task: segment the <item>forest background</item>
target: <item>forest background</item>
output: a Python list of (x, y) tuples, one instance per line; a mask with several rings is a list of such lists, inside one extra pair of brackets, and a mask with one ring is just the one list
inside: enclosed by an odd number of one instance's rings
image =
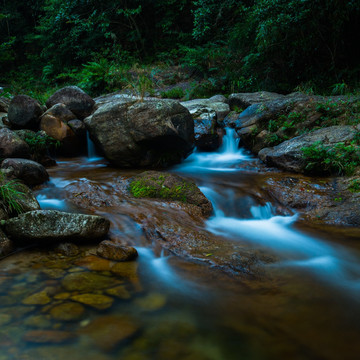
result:
[(169, 76), (169, 83), (180, 81), (179, 72), (183, 70), (193, 79), (197, 79), (196, 91), (186, 94), (188, 98), (206, 96), (218, 93), (246, 92), (264, 90), (286, 93), (298, 90), (309, 93), (340, 94), (358, 91), (360, 80), (360, 1), (326, 0), (223, 0), (101, 0), (0, 0), (0, 85), (13, 94), (24, 92), (38, 98), (65, 84), (75, 84), (81, 86), (93, 96), (125, 88), (137, 80), (137, 85), (156, 82), (158, 73), (173, 69)]

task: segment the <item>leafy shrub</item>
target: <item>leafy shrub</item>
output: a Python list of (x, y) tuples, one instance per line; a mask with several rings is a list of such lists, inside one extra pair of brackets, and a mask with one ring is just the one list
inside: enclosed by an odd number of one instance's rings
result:
[(356, 179), (355, 179), (353, 180), (352, 180), (349, 187), (348, 188), (349, 191), (354, 192), (360, 192), (360, 180)]
[(354, 171), (356, 167), (360, 165), (359, 147), (352, 145), (346, 145), (343, 143), (339, 143), (334, 146), (324, 146), (321, 142), (317, 142), (310, 146), (302, 148), (304, 158), (307, 163), (305, 168), (306, 172), (316, 174), (322, 174), (351, 175)]
[(60, 146), (60, 141), (56, 140), (48, 135), (42, 131), (36, 133), (30, 132), (26, 132), (23, 139), (29, 146), (32, 157), (35, 161), (40, 159), (46, 154), (54, 150)]
[(179, 99), (183, 98), (185, 95), (185, 93), (183, 89), (179, 87), (177, 87), (170, 89), (171, 90), (161, 92), (160, 94), (162, 98)]

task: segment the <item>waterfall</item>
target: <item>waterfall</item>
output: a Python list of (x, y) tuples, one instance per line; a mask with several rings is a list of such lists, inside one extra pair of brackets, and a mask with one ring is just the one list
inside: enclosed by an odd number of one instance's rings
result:
[(219, 172), (232, 171), (236, 171), (235, 166), (244, 161), (248, 161), (253, 159), (253, 157), (247, 154), (245, 150), (239, 147), (239, 138), (238, 138), (235, 130), (230, 128), (225, 128), (226, 134), (223, 138), (223, 143), (217, 152), (209, 153), (205, 153), (196, 151), (191, 155), (180, 165), (176, 169), (182, 172), (210, 172), (215, 171)]
[(96, 161), (100, 159), (102, 158), (100, 157), (99, 157), (96, 151), (95, 145), (91, 139), (90, 140), (89, 132), (87, 132), (87, 150), (88, 160), (91, 161)]

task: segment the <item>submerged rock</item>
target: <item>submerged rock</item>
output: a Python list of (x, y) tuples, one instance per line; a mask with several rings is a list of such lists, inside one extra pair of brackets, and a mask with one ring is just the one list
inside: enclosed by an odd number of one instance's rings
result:
[(83, 306), (81, 304), (73, 302), (66, 302), (61, 304), (60, 304), (50, 309), (50, 314), (53, 319), (63, 321), (75, 321), (81, 319), (84, 314), (85, 310)]
[(88, 325), (81, 329), (80, 330), (80, 334), (90, 337), (95, 344), (97, 346), (104, 351), (110, 351), (123, 341), (131, 337), (138, 331), (139, 327), (130, 317), (126, 316), (106, 315), (95, 319)]
[(193, 147), (194, 135), (194, 125), (193, 120), (188, 110), (175, 101), (171, 100), (162, 100), (148, 99), (143, 102), (133, 101), (124, 102), (123, 100), (105, 103), (96, 110), (92, 116), (84, 120), (91, 138), (99, 149), (112, 164), (122, 167), (134, 167), (165, 166), (180, 162), (182, 158), (189, 154)]
[(67, 86), (55, 92), (46, 102), (46, 107), (50, 108), (59, 103), (65, 104), (68, 109), (80, 119), (83, 119), (91, 114), (95, 103), (93, 99), (77, 86)]
[(86, 240), (92, 240), (104, 237), (108, 232), (110, 224), (108, 220), (99, 216), (68, 213), (52, 210), (38, 210), (28, 212), (6, 221), (5, 228), (5, 232), (14, 239), (19, 240), (39, 240), (43, 241)]
[(66, 276), (62, 281), (62, 286), (68, 291), (73, 291), (90, 292), (103, 289), (117, 285), (117, 280), (111, 277), (106, 276), (98, 274), (91, 272), (80, 272), (78, 273), (71, 273)]
[(87, 294), (81, 294), (72, 296), (71, 299), (73, 300), (89, 306), (93, 307), (97, 309), (102, 310), (106, 309), (112, 306), (114, 299), (110, 297), (105, 295), (97, 294), (85, 293)]
[(31, 295), (24, 299), (22, 302), (24, 305), (43, 305), (48, 304), (51, 300), (49, 296), (48, 295), (46, 290), (44, 290), (37, 293)]
[(138, 255), (136, 249), (130, 246), (126, 246), (107, 240), (100, 242), (97, 252), (98, 255), (107, 259), (118, 261), (130, 261), (135, 259)]
[(48, 180), (49, 176), (45, 168), (40, 164), (34, 161), (25, 159), (14, 158), (10, 158), (4, 160), (1, 164), (1, 169), (6, 171), (8, 177), (18, 178), (28, 185), (37, 185), (42, 183)]
[(204, 216), (210, 216), (213, 210), (211, 203), (200, 190), (195, 183), (191, 181), (174, 174), (162, 172), (150, 171), (146, 171), (132, 178), (130, 182), (130, 190), (133, 196), (138, 197), (142, 197), (159, 198), (169, 200), (176, 200), (195, 205), (200, 207)]
[(48, 343), (57, 344), (66, 342), (74, 339), (74, 334), (69, 332), (57, 330), (33, 330), (26, 332), (23, 338), (24, 341), (28, 342), (41, 344), (44, 343)]

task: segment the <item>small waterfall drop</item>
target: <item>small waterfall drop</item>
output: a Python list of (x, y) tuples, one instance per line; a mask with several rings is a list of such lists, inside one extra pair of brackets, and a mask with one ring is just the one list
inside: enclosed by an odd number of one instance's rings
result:
[(89, 132), (87, 132), (87, 149), (88, 161), (96, 161), (101, 159), (101, 157), (97, 154), (95, 146), (92, 140), (90, 139)]
[(220, 172), (236, 171), (236, 165), (244, 161), (252, 160), (251, 156), (246, 154), (245, 150), (239, 147), (239, 138), (238, 138), (235, 130), (230, 128), (225, 128), (226, 135), (224, 135), (222, 144), (217, 152), (205, 153), (196, 151), (191, 155), (180, 165), (176, 169), (182, 172), (211, 172), (215, 171)]

